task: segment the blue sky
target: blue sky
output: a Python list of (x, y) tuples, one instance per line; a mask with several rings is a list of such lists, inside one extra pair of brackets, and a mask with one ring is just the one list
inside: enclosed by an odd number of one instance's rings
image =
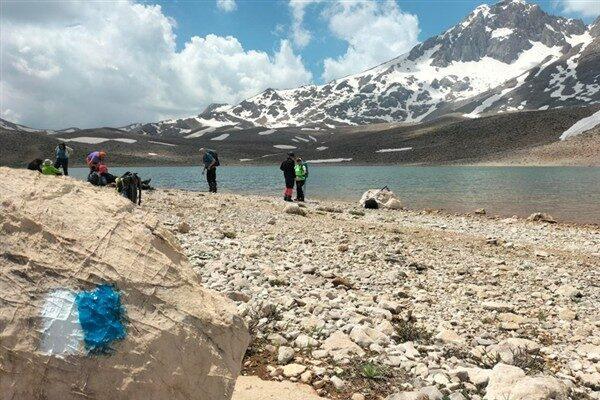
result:
[[(287, 1), (279, 0), (237, 0), (236, 9), (230, 12), (224, 12), (217, 7), (214, 1), (175, 0), (174, 1), (145, 2), (149, 4), (160, 4), (165, 14), (177, 20), (177, 43), (180, 48), (193, 36), (204, 36), (211, 33), (223, 36), (231, 35), (237, 38), (246, 49), (254, 49), (272, 53), (278, 49), (279, 39), (289, 37), (292, 23), (292, 13)], [(396, 1), (402, 11), (417, 15), (420, 31), (417, 40), (422, 41), (444, 31), (458, 22), (471, 12), (477, 6), (484, 3), (491, 4), (495, 3), (476, 0), (414, 0), (410, 1)], [(348, 47), (348, 43), (332, 34), (322, 13), (323, 6), (319, 4), (312, 4), (307, 6), (304, 25), (313, 35), (313, 39), (306, 47), (296, 50), (302, 57), (307, 68), (311, 71), (316, 82), (322, 83), (323, 62), (326, 57), (335, 58), (344, 54)], [(591, 23), (594, 18), (577, 12), (566, 12), (564, 5), (556, 1), (527, 1), (539, 4), (547, 13), (582, 19), (587, 23)]]

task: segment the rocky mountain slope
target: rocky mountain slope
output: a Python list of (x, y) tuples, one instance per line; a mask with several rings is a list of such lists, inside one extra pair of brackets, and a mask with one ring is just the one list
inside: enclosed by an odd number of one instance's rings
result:
[[(75, 151), (71, 161), (72, 166), (83, 165), (85, 155), (94, 150), (102, 149), (108, 152), (110, 166), (195, 165), (199, 163), (199, 147), (217, 148), (223, 165), (242, 164), (275, 164), (289, 151), (294, 151), (312, 164), (338, 162), (369, 164), (444, 164), (501, 163), (510, 159), (510, 164), (531, 165), (600, 165), (600, 140), (592, 131), (561, 142), (561, 135), (575, 124), (599, 111), (600, 105), (595, 106), (497, 114), (474, 119), (455, 114), (444, 116), (434, 120), (420, 123), (386, 123), (363, 126), (348, 126), (329, 131), (293, 127), (273, 129), (261, 128), (236, 129), (225, 132), (201, 132), (195, 137), (158, 137), (108, 128), (62, 132), (51, 135), (40, 132), (0, 129), (0, 165), (23, 166), (33, 158), (52, 158), (57, 144), (65, 140)], [(540, 151), (540, 157), (531, 157)], [(544, 151), (543, 146), (553, 146)]]
[(600, 19), (588, 27), (581, 21), (548, 15), (538, 6), (518, 0), (504, 0), (492, 6), (481, 5), (454, 27), (414, 47), (410, 52), (369, 70), (318, 86), (312, 85), (286, 90), (269, 89), (234, 106), (218, 104), (208, 108), (197, 117), (128, 126), (122, 129), (154, 135), (192, 136), (208, 132), (247, 128), (251, 126), (275, 127), (306, 126), (326, 129), (338, 126), (387, 122), (417, 122), (431, 120), (449, 113), (458, 112), (473, 117), (488, 113), (522, 110), (534, 110), (600, 103)]

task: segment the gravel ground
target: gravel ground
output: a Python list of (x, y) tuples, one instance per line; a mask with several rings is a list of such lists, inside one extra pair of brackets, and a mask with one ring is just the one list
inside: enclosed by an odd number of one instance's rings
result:
[(304, 207), (288, 206), (279, 199), (225, 194), (212, 195), (174, 190), (159, 190), (145, 196), (145, 207), (159, 214), (166, 225), (176, 233), (204, 285), (233, 299), (246, 319), (254, 339), (245, 359), (244, 374), (309, 384), (323, 397), (338, 399), (375, 399), (404, 400), (421, 398), (438, 399), (600, 399), (600, 228), (529, 221), (514, 218), (495, 219), (480, 215), (448, 215), (436, 212), (363, 210), (355, 204), (336, 202), (309, 203)]

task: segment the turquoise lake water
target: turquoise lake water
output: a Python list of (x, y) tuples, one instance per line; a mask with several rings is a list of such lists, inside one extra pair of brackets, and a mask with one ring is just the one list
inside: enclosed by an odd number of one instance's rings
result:
[[(318, 166), (312, 165), (306, 187), (306, 199), (334, 199), (357, 201), (366, 189), (387, 186), (397, 194), (408, 208), (419, 209), (433, 208), (459, 212), (469, 212), (483, 207), (492, 215), (509, 216), (513, 215), (526, 216), (534, 212), (548, 212), (561, 221), (600, 224), (600, 167), (462, 167), (346, 166)], [(283, 189), (283, 177), (277, 166), (225, 166), (218, 169), (219, 190), (236, 193), (248, 193), (279, 197)], [(128, 170), (137, 172), (143, 179), (152, 178), (152, 184), (156, 187), (207, 191), (207, 185), (199, 167), (146, 167), (120, 168), (111, 168), (112, 174), (120, 174)], [(71, 175), (84, 180), (88, 170), (84, 168), (71, 168)]]

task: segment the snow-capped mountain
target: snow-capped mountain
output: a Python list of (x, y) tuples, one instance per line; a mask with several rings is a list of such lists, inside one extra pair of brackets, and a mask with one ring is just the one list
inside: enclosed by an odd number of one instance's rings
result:
[(409, 52), (372, 69), (318, 86), (312, 85), (286, 90), (269, 89), (234, 106), (220, 104), (209, 107), (197, 117), (127, 127), (123, 129), (157, 135), (200, 136), (210, 131), (240, 129), (255, 126), (274, 128), (294, 126), (309, 126), (328, 127), (386, 122), (422, 122), (456, 111), (474, 118), (484, 113), (518, 110), (531, 110), (600, 103), (600, 20), (588, 27), (582, 21), (548, 15), (538, 6), (519, 0), (504, 0), (492, 6), (480, 5), (455, 27), (416, 46)]

